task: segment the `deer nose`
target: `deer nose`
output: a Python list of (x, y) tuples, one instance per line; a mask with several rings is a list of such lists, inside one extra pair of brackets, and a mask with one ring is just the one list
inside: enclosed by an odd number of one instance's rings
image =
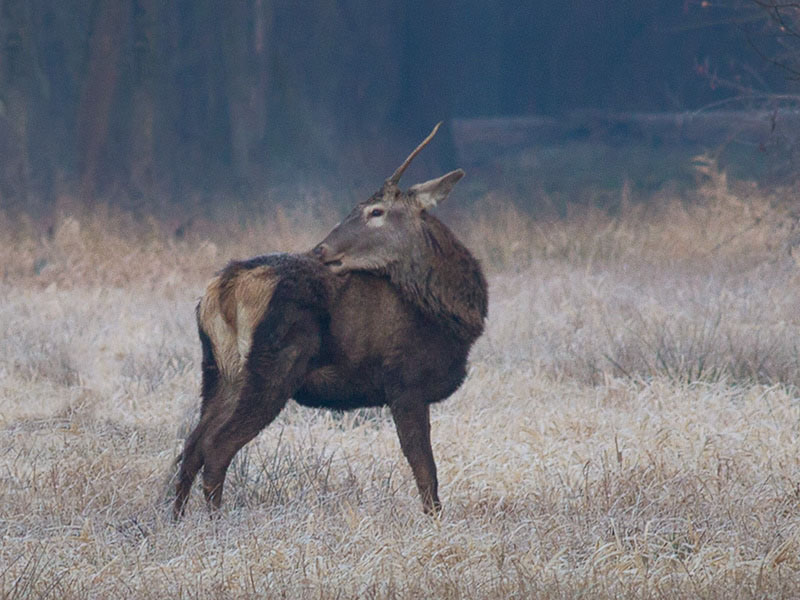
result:
[(326, 255), (328, 251), (328, 246), (324, 243), (319, 243), (312, 251), (313, 255), (320, 260), (324, 261)]

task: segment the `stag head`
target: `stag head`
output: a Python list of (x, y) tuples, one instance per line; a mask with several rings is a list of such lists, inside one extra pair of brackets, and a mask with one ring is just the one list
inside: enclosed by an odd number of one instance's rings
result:
[(389, 265), (406, 257), (421, 245), (419, 238), (423, 236), (422, 223), (425, 212), (433, 208), (447, 197), (456, 183), (464, 176), (464, 170), (457, 169), (438, 178), (414, 185), (404, 191), (399, 187), (400, 178), (413, 160), (432, 139), (442, 124), (438, 123), (433, 130), (370, 198), (357, 204), (343, 221), (336, 226), (321, 243), (314, 248), (313, 253), (336, 274), (356, 270), (383, 272)]

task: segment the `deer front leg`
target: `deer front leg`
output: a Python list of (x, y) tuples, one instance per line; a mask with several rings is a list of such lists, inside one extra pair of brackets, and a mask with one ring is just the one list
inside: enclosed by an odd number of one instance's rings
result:
[(430, 438), (430, 429), (429, 406), (421, 401), (410, 401), (407, 396), (398, 399), (389, 406), (395, 423), (402, 450), (412, 469), (421, 498), (425, 514), (438, 514), (442, 508), (438, 495), (438, 486), (435, 461), (433, 456)]

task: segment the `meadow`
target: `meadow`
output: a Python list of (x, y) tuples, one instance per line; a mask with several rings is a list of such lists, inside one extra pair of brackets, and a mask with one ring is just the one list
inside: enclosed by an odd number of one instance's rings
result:
[(665, 192), (641, 204), (623, 196), (614, 215), (584, 207), (561, 219), (531, 218), (502, 198), (488, 196), (468, 209), (449, 206), (447, 220), (485, 265), (490, 285), (490, 312), (486, 332), (473, 349), (468, 380), (454, 396), (432, 409), (433, 444), (444, 511), (438, 520), (423, 515), (409, 467), (400, 451), (391, 418), (385, 409), (335, 413), (290, 406), (237, 456), (230, 473), (220, 517), (210, 519), (197, 488), (180, 523), (170, 520), (173, 463), (199, 408), (199, 350), (192, 311), (207, 279), (230, 258), (311, 247), (339, 218), (311, 199), (291, 210), (194, 222), (179, 235), (165, 219), (144, 219), (107, 208), (62, 210), (47, 228), (19, 217), (0, 220), (0, 598), (597, 598), (771, 598), (800, 596), (800, 220), (792, 192), (730, 181), (711, 165), (701, 165), (696, 189), (678, 195)]

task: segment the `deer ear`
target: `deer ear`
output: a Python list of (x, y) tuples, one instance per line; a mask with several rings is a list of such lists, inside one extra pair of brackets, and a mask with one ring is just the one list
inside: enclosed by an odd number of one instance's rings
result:
[(408, 192), (420, 206), (423, 209), (432, 209), (449, 195), (453, 187), (465, 174), (463, 170), (457, 169), (438, 178), (430, 180), (426, 182), (417, 184), (409, 188)]

